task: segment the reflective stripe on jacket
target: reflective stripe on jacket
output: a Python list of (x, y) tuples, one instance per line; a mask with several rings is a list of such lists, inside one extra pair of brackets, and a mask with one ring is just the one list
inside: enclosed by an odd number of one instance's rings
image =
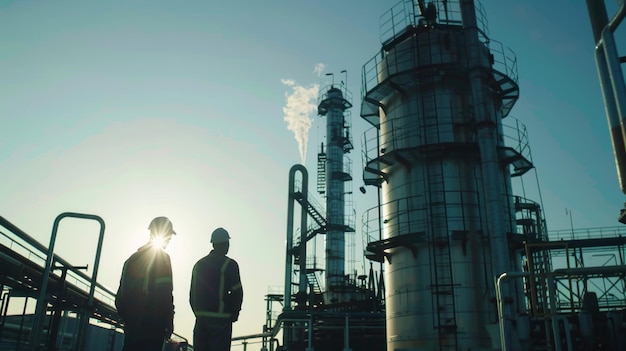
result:
[(172, 272), (170, 257), (165, 251), (148, 243), (143, 246), (126, 260), (124, 264), (119, 287), (116, 296), (115, 304), (120, 315), (126, 322), (149, 320), (161, 325), (165, 328), (171, 328), (174, 314)]
[(205, 317), (231, 321), (238, 316), (242, 304), (243, 294), (240, 278), (239, 268), (237, 262), (224, 255), (219, 254), (213, 250), (206, 256), (198, 261), (194, 266), (192, 274), (190, 293), (190, 303), (193, 311), (196, 317)]

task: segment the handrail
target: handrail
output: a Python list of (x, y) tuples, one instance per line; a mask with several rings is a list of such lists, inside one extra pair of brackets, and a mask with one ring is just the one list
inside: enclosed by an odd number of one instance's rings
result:
[[(48, 254), (48, 249), (43, 245), (2, 216), (0, 216), (0, 227), (5, 227), (10, 233), (10, 235), (0, 230), (0, 234), (12, 242), (21, 247), (38, 258), (45, 262), (45, 258)], [(58, 263), (64, 267), (68, 267), (70, 272), (76, 276), (75, 279), (82, 279), (89, 281), (90, 277), (82, 271), (72, 268), (73, 265), (61, 257), (54, 253), (54, 262)], [(104, 302), (113, 307), (112, 301), (116, 293), (108, 288), (99, 283), (96, 282), (96, 287), (101, 289), (100, 296), (109, 300)], [(35, 263), (40, 264), (40, 262), (36, 262), (32, 257), (29, 257), (19, 254)], [(12, 234), (25, 243), (25, 245), (12, 238)], [(38, 252), (27, 247), (27, 245), (37, 250)]]
[[(284, 323), (289, 322), (303, 323), (307, 325), (309, 335), (309, 342), (312, 342), (312, 334), (313, 329), (337, 330), (344, 330), (344, 333), (348, 331), (350, 326), (349, 321), (352, 317), (357, 320), (370, 319), (378, 313), (366, 312), (353, 312), (349, 313), (321, 311), (296, 311), (292, 310), (281, 313), (275, 321), (275, 325), (270, 331), (262, 333), (236, 337), (232, 338), (231, 341), (248, 340), (258, 338), (263, 338), (265, 343), (265, 338), (275, 339), (279, 333), (285, 329)], [(341, 317), (345, 319), (345, 323), (334, 325), (319, 326), (315, 328), (308, 326), (313, 324), (313, 320), (317, 317)], [(358, 328), (363, 329), (378, 329), (380, 326), (371, 326), (360, 325)], [(304, 325), (300, 326), (292, 326), (286, 328), (304, 328)], [(347, 335), (344, 335), (344, 341), (346, 341)], [(377, 321), (382, 323), (384, 318)], [(383, 315), (385, 312), (377, 312)], [(266, 348), (261, 350), (267, 350)]]
[[(64, 212), (56, 217), (53, 226), (47, 257), (43, 279), (40, 290), (39, 298), (37, 300), (36, 308), (33, 320), (33, 326), (30, 340), (33, 347), (38, 347), (41, 335), (42, 321), (47, 303), (46, 299), (47, 287), (49, 278), (52, 268), (56, 238), (60, 221), (66, 218), (78, 218), (98, 221), (100, 225), (96, 255), (94, 261), (94, 265), (92, 277), (87, 280), (91, 281), (88, 299), (87, 308), (92, 308), (94, 300), (95, 284), (97, 280), (97, 275), (103, 240), (105, 224), (102, 218), (96, 215), (68, 212)], [(80, 319), (80, 324), (78, 336), (78, 345), (83, 349), (87, 325), (90, 316), (81, 314)]]
[(589, 239), (614, 238), (615, 236), (626, 237), (626, 228), (623, 226), (616, 226), (612, 227), (600, 227), (569, 229), (553, 230), (549, 230), (549, 235), (552, 241), (562, 240)]

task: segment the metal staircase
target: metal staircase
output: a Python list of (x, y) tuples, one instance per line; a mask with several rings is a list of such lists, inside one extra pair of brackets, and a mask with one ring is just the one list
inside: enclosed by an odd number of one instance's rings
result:
[[(532, 244), (526, 243), (527, 268), (530, 273), (529, 283), (531, 292), (531, 315), (536, 317), (549, 316), (550, 314), (548, 302), (548, 281), (547, 276), (550, 272), (551, 262), (548, 250), (550, 245), (547, 243)], [(565, 241), (562, 245), (567, 249), (567, 244)]]
[(325, 228), (327, 224), (327, 220), (313, 204), (305, 199), (303, 194), (299, 190), (293, 194), (295, 200), (302, 206), (306, 208), (307, 212), (320, 227)]
[(315, 274), (316, 270), (310, 270), (312, 271), (307, 271), (306, 277), (307, 276), (308, 285), (311, 287), (312, 291), (315, 295), (319, 295), (322, 294), (322, 290), (318, 278), (317, 280), (317, 275)]

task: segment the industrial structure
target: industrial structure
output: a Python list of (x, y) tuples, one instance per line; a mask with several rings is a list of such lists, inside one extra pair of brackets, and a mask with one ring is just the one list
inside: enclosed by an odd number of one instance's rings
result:
[[(351, 104), (341, 86), (324, 89), (318, 107), (319, 116), (327, 116), (327, 151), (318, 155), (318, 191), (326, 197), (326, 218), (308, 195), (306, 167), (297, 164), (290, 172), (285, 288), (282, 314), (273, 322), (268, 321), (266, 331), (283, 330), (283, 343), (276, 349), (293, 350), (586, 350), (624, 350), (626, 296), (623, 228), (600, 228), (564, 233), (547, 231), (540, 199), (528, 199), (522, 187), (515, 187), (534, 168), (525, 127), (509, 115), (519, 95), (515, 55), (489, 36), (485, 13), (478, 1), (402, 1), (382, 16), (382, 49), (363, 66), (360, 116), (373, 126), (363, 135), (363, 182), (378, 191), (379, 204), (364, 214), (361, 230), (367, 242), (365, 256), (372, 261), (370, 273), (360, 275), (361, 284), (356, 284), (337, 261), (344, 255), (341, 247), (352, 228), (346, 222), (345, 182), (352, 179), (341, 158), (351, 148), (345, 116)], [(314, 256), (304, 243), (325, 233), (326, 267), (308, 264)], [(295, 204), (301, 205), (300, 228), (294, 228)], [(325, 285), (320, 285), (314, 273), (325, 270)], [(589, 14), (603, 10), (596, 3)], [(359, 334), (371, 336), (367, 341), (358, 338)], [(384, 336), (384, 346), (375, 343)], [(294, 180), (299, 172), (300, 186)]]
[[(346, 249), (354, 239), (355, 227), (355, 216), (352, 200), (352, 162), (348, 155), (353, 148), (351, 129), (350, 109), (352, 105), (350, 93), (343, 84), (335, 86), (334, 82), (323, 89), (318, 104), (318, 115), (326, 118), (326, 144), (322, 143), (318, 155), (317, 192), (326, 199), (324, 207), (318, 204), (308, 190), (308, 170), (302, 165), (295, 165), (290, 169), (289, 183), (287, 225), (287, 236), (284, 295), (278, 297), (282, 305), (282, 312), (274, 323), (279, 328), (272, 328), (272, 321), (268, 319), (267, 330), (282, 330), (283, 334), (281, 349), (292, 350), (342, 350), (350, 345), (356, 349), (384, 349), (384, 316), (381, 294), (377, 294), (373, 284), (373, 271), (370, 272), (370, 284), (365, 283), (368, 277), (346, 269)], [(323, 262), (318, 262), (317, 238), (323, 236), (324, 241)], [(296, 213), (296, 205), (300, 206), (300, 212)], [(300, 226), (295, 225), (298, 217)]]
[[(526, 128), (509, 115), (519, 96), (515, 55), (489, 36), (484, 10), (478, 1), (408, 0), (399, 2), (381, 17), (381, 50), (363, 65), (360, 116), (371, 126), (362, 137), (362, 192), (376, 192), (379, 203), (364, 213), (358, 227), (352, 200), (353, 165), (349, 155), (354, 148), (351, 126), (352, 96), (345, 84), (332, 81), (320, 91), (317, 114), (326, 120), (326, 138), (317, 155), (316, 195), (310, 194), (308, 169), (299, 163), (289, 170), (284, 292), (267, 295), (266, 322), (260, 334), (233, 338), (234, 342), (261, 339), (261, 351), (323, 351), (610, 350), (626, 350), (626, 227), (608, 227), (552, 233), (547, 230), (541, 200), (528, 198), (518, 183), (534, 170)], [(90, 278), (54, 254), (54, 232), (50, 245), (45, 248), (0, 216), (0, 282), (2, 289), (0, 324), (0, 350), (18, 350), (36, 346), (51, 349), (89, 349), (85, 345), (106, 345), (108, 351), (117, 348), (121, 323), (112, 304), (114, 294), (97, 284), (95, 273)], [(626, 15), (625, 2), (610, 22), (601, 1), (587, 0), (596, 46), (597, 63), (622, 187), (626, 152), (621, 127), (626, 116), (626, 90), (612, 33)], [(369, 270), (359, 272), (350, 266), (349, 247), (362, 235)], [(88, 219), (100, 220), (95, 215), (63, 214)], [(323, 205), (314, 199), (318, 195), (325, 200)], [(26, 308), (33, 299), (37, 307)], [(323, 239), (323, 249), (316, 247)]]

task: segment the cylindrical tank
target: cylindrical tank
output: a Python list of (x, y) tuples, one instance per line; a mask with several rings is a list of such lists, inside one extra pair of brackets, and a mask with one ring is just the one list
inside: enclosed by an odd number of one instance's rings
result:
[[(497, 322), (494, 281), (496, 276), (514, 266), (506, 245), (507, 235), (515, 230), (515, 214), (509, 202), (512, 194), (509, 170), (500, 150), (504, 147), (501, 124), (503, 99), (497, 92), (504, 83), (517, 89), (517, 85), (502, 73), (496, 77), (492, 69), (493, 57), (487, 45), (476, 36), (471, 39), (461, 20), (453, 22), (451, 3), (434, 1), (434, 8), (441, 21), (430, 15), (397, 32), (384, 43), (381, 58), (376, 60), (374, 86), (368, 86), (369, 78), (365, 69), (364, 100), (378, 103), (379, 150), (365, 168), (380, 172), (383, 241), (380, 247), (384, 247), (387, 326), (387, 350), (462, 350), (489, 349), (492, 343), (487, 326)], [(365, 118), (372, 121), (370, 113)]]

